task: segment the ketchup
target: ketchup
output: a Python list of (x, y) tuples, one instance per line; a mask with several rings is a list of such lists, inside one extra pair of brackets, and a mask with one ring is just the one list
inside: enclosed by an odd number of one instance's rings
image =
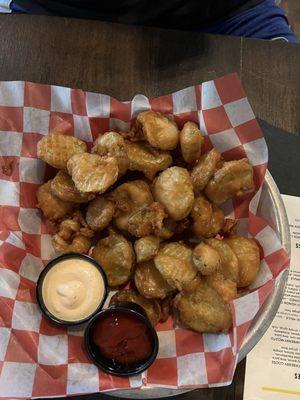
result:
[(113, 312), (113, 313), (105, 315), (97, 321), (93, 330), (93, 340), (102, 356), (113, 361), (124, 365), (134, 364), (150, 357), (153, 350), (152, 338), (150, 328), (136, 315), (128, 313), (118, 312)]

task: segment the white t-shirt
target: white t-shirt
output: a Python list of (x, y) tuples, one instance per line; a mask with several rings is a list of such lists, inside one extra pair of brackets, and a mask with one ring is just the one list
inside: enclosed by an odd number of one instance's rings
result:
[(13, 1), (11, 0), (0, 0), (0, 13), (11, 13), (10, 4)]

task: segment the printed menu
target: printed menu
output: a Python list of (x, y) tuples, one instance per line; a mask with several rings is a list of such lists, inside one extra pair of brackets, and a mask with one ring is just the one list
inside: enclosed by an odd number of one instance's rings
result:
[(300, 397), (300, 197), (282, 195), (289, 221), (291, 240), (291, 264), (287, 283), (283, 299), (276, 315), (271, 325), (263, 337), (249, 354), (246, 361), (246, 369), (244, 389), (244, 400), (285, 400), (294, 399)]

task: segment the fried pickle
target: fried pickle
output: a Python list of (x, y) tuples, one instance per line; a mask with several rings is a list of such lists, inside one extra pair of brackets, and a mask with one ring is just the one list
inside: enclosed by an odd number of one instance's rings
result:
[(184, 287), (184, 291), (186, 292), (195, 290), (200, 284), (204, 282), (203, 277), (198, 274), (189, 282), (189, 284)]
[(193, 264), (202, 275), (210, 275), (214, 273), (220, 269), (221, 263), (221, 259), (219, 253), (212, 247), (208, 245), (202, 242), (193, 249), (193, 257), (192, 255)]
[(198, 194), (205, 188), (209, 181), (213, 176), (216, 170), (221, 166), (222, 162), (222, 157), (219, 151), (215, 148), (214, 148), (202, 156), (191, 172), (191, 178), (193, 185), (195, 193)]
[(140, 128), (145, 139), (152, 146), (159, 149), (164, 150), (170, 150), (174, 149), (177, 145), (179, 137), (178, 129), (176, 124), (158, 112), (150, 111), (145, 111), (138, 114), (137, 118), (137, 122), (138, 128)]
[(128, 231), (128, 223), (129, 219), (134, 213), (143, 208), (148, 206), (153, 202), (153, 198), (150, 189), (149, 185), (145, 182), (141, 180), (130, 181), (119, 186), (114, 190), (110, 196), (110, 199), (114, 202), (115, 206), (115, 211), (113, 221), (117, 228), (124, 231)]
[(169, 167), (172, 163), (172, 157), (169, 152), (156, 149), (145, 143), (137, 142), (126, 142), (126, 149), (127, 153), (130, 163), (129, 169), (133, 171), (139, 171), (143, 172), (148, 179), (153, 180), (153, 179), (158, 171), (161, 171)]
[(242, 158), (244, 159), (224, 162), (223, 166), (218, 170), (216, 172), (205, 188), (205, 193), (210, 200), (216, 205), (220, 205), (229, 199), (235, 196), (241, 196), (246, 193), (254, 190), (253, 169), (247, 158)]
[(237, 287), (244, 287), (248, 286), (255, 281), (257, 275), (260, 267), (260, 257), (259, 248), (255, 240), (246, 238), (241, 236), (238, 236), (226, 239), (225, 238), (225, 243), (230, 246), (230, 247), (235, 254), (238, 260), (238, 278)]
[(206, 238), (214, 237), (222, 229), (224, 222), (224, 213), (220, 208), (215, 205), (210, 203), (203, 195), (198, 195), (194, 201), (193, 208), (191, 214), (193, 221), (193, 229), (195, 234), (202, 236)]
[(194, 122), (188, 121), (184, 125), (179, 135), (180, 145), (182, 155), (185, 162), (190, 163), (200, 159), (201, 154), (201, 150), (204, 143), (204, 138), (201, 133), (197, 126)]
[(161, 248), (156, 256), (155, 255), (154, 262), (156, 267), (163, 277), (172, 288), (176, 289), (181, 290), (194, 279), (197, 273), (197, 269), (195, 267), (192, 262), (192, 250), (187, 247), (183, 244), (179, 242), (174, 242), (166, 244)]
[(117, 286), (126, 283), (129, 279), (132, 273), (135, 259), (132, 244), (123, 236), (110, 229), (107, 237), (98, 241), (92, 252), (92, 256), (103, 268), (107, 277), (109, 286)]
[(194, 195), (192, 183), (188, 171), (184, 168), (173, 166), (160, 173), (154, 184), (154, 194), (155, 200), (161, 203), (165, 208), (169, 216), (176, 221), (186, 218), (192, 209), (194, 201)]
[(170, 293), (175, 290), (168, 284), (160, 273), (155, 266), (153, 260), (151, 260), (146, 262), (138, 264), (137, 268), (134, 275), (134, 281), (137, 288), (140, 294), (146, 298), (154, 298), (163, 299)]
[(159, 321), (161, 316), (161, 311), (160, 306), (157, 300), (153, 299), (147, 299), (143, 297), (135, 291), (129, 289), (125, 289), (119, 291), (113, 295), (110, 301), (109, 305), (120, 305), (125, 302), (132, 302), (138, 305), (143, 308), (148, 318), (154, 327)]
[(86, 214), (86, 220), (89, 227), (95, 231), (100, 231), (106, 228), (112, 220), (114, 212), (114, 203), (103, 196), (98, 196), (93, 200), (89, 203)]
[(115, 183), (118, 177), (118, 167), (116, 159), (114, 157), (104, 156), (100, 156), (96, 154), (83, 153), (81, 154), (77, 154), (70, 158), (67, 164), (67, 168), (70, 175), (71, 175), (77, 189), (82, 192), (93, 192), (104, 193), (109, 187)]
[(53, 246), (56, 252), (67, 253), (71, 252), (80, 253), (87, 253), (91, 246), (91, 238), (93, 237), (94, 233), (87, 225), (81, 212), (80, 211), (76, 211), (71, 218), (67, 219), (61, 222), (58, 233), (53, 237)]
[(158, 252), (160, 244), (160, 239), (155, 236), (151, 235), (149, 236), (145, 236), (135, 241), (134, 246), (135, 253), (136, 255), (136, 259), (137, 263), (141, 263), (153, 259)]
[(68, 173), (62, 170), (60, 170), (53, 179), (51, 183), (51, 190), (53, 194), (62, 200), (75, 203), (81, 203), (88, 202), (95, 197), (95, 193), (83, 193), (78, 191), (72, 179)]
[(206, 240), (207, 245), (208, 245), (217, 251), (219, 255), (221, 260), (221, 264), (218, 270), (207, 277), (207, 283), (216, 290), (226, 303), (237, 297), (238, 268), (238, 262), (237, 258), (234, 253), (231, 249), (229, 245), (223, 240), (211, 239)]
[(75, 137), (58, 133), (53, 132), (43, 137), (38, 143), (37, 146), (37, 156), (45, 162), (55, 168), (62, 169), (67, 169), (67, 163), (70, 158), (74, 155), (83, 153), (87, 151), (86, 143), (79, 139)]
[(122, 136), (118, 132), (111, 131), (98, 136), (93, 145), (91, 152), (97, 154), (101, 156), (110, 156), (115, 158), (117, 162), (118, 167), (119, 175), (120, 176), (124, 175), (128, 168), (130, 164), (125, 145), (125, 142)]
[(211, 287), (216, 290), (216, 291), (221, 297), (226, 304), (237, 297), (237, 283), (230, 279), (225, 277), (222, 273), (223, 272), (216, 272), (206, 277), (206, 281), (210, 287)]
[(170, 218), (167, 218), (163, 220), (163, 223), (160, 231), (158, 233), (157, 231), (157, 236), (162, 240), (167, 240), (169, 239), (175, 234), (177, 226), (176, 222)]
[(178, 313), (179, 320), (189, 327), (200, 333), (209, 333), (226, 332), (232, 327), (232, 316), (230, 310), (216, 291), (205, 283), (198, 284), (194, 290), (180, 292), (175, 298), (174, 305)]
[(74, 204), (69, 202), (64, 201), (59, 198), (53, 194), (51, 190), (52, 179), (40, 186), (37, 191), (37, 202), (38, 200), (37, 208), (40, 208), (43, 213), (45, 217), (52, 221), (56, 221), (65, 217), (72, 214), (74, 208)]
[(237, 284), (239, 277), (239, 270), (238, 259), (237, 257), (227, 242), (227, 240), (218, 240), (212, 238), (205, 241), (208, 245), (212, 247), (218, 252), (221, 259), (221, 267), (220, 271), (224, 276), (225, 278), (230, 279)]
[(140, 237), (147, 236), (153, 234), (158, 234), (162, 231), (163, 225), (163, 221), (166, 216), (164, 208), (161, 204), (157, 202), (153, 202), (152, 204), (141, 209), (131, 215), (128, 220), (128, 225), (127, 229), (130, 234), (136, 237)]

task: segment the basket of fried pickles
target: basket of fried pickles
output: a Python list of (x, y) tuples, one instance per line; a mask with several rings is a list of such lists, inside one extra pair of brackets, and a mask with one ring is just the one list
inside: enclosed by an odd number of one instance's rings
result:
[(174, 121), (155, 111), (143, 111), (138, 114), (135, 123), (129, 131), (110, 131), (98, 136), (89, 152), (85, 142), (75, 137), (53, 132), (41, 139), (38, 144), (38, 157), (58, 170), (53, 178), (39, 187), (37, 194), (38, 207), (54, 229), (53, 246), (57, 253), (88, 253), (101, 264), (106, 274), (110, 288), (117, 292), (111, 297), (110, 304), (130, 301), (142, 306), (153, 325), (167, 320), (174, 313), (179, 323), (198, 332), (227, 332), (233, 324), (229, 303), (239, 296), (239, 292), (253, 283), (259, 271), (260, 261), (259, 248), (255, 240), (237, 235), (237, 220), (226, 219), (222, 207), (230, 199), (243, 196), (254, 191), (253, 170), (247, 158), (225, 161), (216, 147), (204, 152), (205, 137), (193, 121), (186, 122), (180, 130)]

